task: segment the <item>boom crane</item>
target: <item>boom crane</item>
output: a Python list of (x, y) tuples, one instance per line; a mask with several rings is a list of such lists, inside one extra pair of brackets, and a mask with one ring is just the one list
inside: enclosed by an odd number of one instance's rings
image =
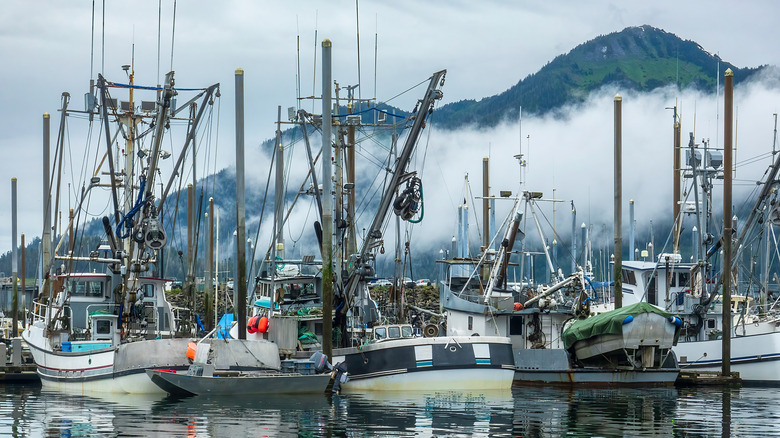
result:
[[(419, 101), (414, 118), (414, 122), (400, 154), (395, 164), (390, 182), (383, 195), (377, 212), (369, 229), (358, 256), (354, 264), (354, 268), (350, 274), (345, 289), (347, 307), (354, 307), (354, 299), (357, 295), (363, 304), (368, 305), (367, 287), (365, 281), (366, 277), (373, 275), (373, 269), (369, 263), (372, 256), (372, 251), (379, 246), (382, 238), (382, 226), (385, 221), (397, 187), (410, 176), (405, 172), (428, 115), (432, 113), (435, 101), (443, 98), (443, 92), (439, 89), (443, 84), (446, 73), (446, 69), (433, 74), (423, 98)], [(370, 323), (376, 320), (375, 311), (360, 311), (364, 323)], [(346, 308), (342, 308), (340, 312), (346, 312)]]

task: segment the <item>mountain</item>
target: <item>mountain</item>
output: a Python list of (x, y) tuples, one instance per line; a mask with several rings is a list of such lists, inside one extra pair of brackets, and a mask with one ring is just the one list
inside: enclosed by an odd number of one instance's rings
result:
[(660, 87), (677, 84), (680, 88), (693, 87), (702, 90), (715, 90), (719, 67), (720, 75), (728, 68), (733, 70), (735, 84), (748, 80), (764, 67), (739, 68), (706, 51), (696, 42), (682, 39), (664, 30), (645, 25), (627, 28), (621, 31), (598, 37), (576, 47), (564, 55), (559, 55), (537, 72), (526, 77), (503, 93), (478, 100), (465, 100), (445, 105), (437, 111), (436, 121), (439, 127), (452, 129), (463, 125), (494, 126), (506, 118), (517, 118), (519, 106), (526, 113), (541, 115), (554, 112), (566, 105), (583, 102), (589, 93), (608, 85), (617, 85), (622, 88), (648, 92)]
[[(677, 84), (680, 88), (693, 87), (714, 92), (717, 81), (716, 75), (728, 68), (735, 72), (735, 84), (749, 80), (765, 67), (739, 68), (706, 51), (694, 41), (684, 40), (669, 32), (645, 25), (597, 37), (576, 47), (566, 54), (559, 55), (538, 71), (521, 80), (503, 93), (478, 100), (465, 100), (445, 105), (437, 110), (434, 122), (440, 128), (453, 129), (466, 125), (482, 127), (494, 126), (507, 118), (516, 118), (520, 106), (526, 114), (555, 114), (567, 105), (576, 105), (584, 101), (590, 93), (603, 87), (616, 85), (623, 89), (647, 92), (658, 88)], [(222, 227), (235, 228), (235, 209), (232, 203), (235, 196), (234, 171), (224, 169), (217, 174), (201, 182), (200, 187), (209, 186), (203, 196), (203, 202), (213, 195), (222, 212)], [(178, 250), (186, 251), (183, 234), (186, 223), (186, 207), (173, 208), (173, 201), (178, 193), (172, 193), (168, 200), (171, 205), (166, 211), (166, 229), (176, 228), (174, 232), (169, 231), (167, 256), (170, 276), (179, 276), (184, 270), (183, 259)], [(265, 190), (264, 185), (248, 183), (247, 188), (247, 213), (252, 214), (259, 212)], [(34, 275), (37, 241), (27, 247), (27, 276)], [(102, 224), (97, 220), (86, 227), (86, 234), (103, 237)], [(11, 272), (10, 252), (0, 256), (0, 272)], [(380, 103), (378, 108), (391, 114), (408, 115), (409, 108), (402, 110)], [(285, 145), (294, 138), (302, 136), (298, 127), (284, 131)], [(80, 247), (79, 254), (85, 255), (98, 244), (93, 240), (89, 240)], [(357, 111), (365, 123), (372, 122), (375, 113)], [(269, 150), (274, 146), (273, 138), (257, 144), (258, 148)], [(273, 210), (272, 196), (265, 208), (264, 222)], [(416, 260), (426, 259), (430, 255), (419, 253)], [(433, 276), (432, 268), (431, 272), (419, 272), (420, 276)], [(297, 188), (288, 188), (291, 200)], [(186, 192), (181, 192), (178, 197), (186, 200)], [(197, 215), (202, 217), (205, 201)], [(340, 114), (347, 114), (347, 108), (341, 107)], [(258, 249), (260, 258), (267, 248)], [(200, 191), (196, 196), (201, 199)]]

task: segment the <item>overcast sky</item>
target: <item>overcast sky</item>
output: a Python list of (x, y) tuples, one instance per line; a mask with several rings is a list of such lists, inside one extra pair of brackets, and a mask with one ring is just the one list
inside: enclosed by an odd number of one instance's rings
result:
[[(234, 164), (234, 70), (245, 69), (247, 148), (273, 136), (277, 104), (285, 108), (295, 105), (298, 68), (302, 95), (320, 94), (320, 54), (318, 50), (314, 77), (315, 49), (325, 37), (333, 41), (334, 79), (345, 85), (358, 83), (356, 21), (359, 17), (361, 95), (385, 100), (426, 79), (434, 70), (448, 69), (442, 104), (465, 99), (478, 99), (504, 91), (557, 56), (594, 37), (645, 23), (699, 43), (703, 48), (742, 68), (767, 64), (780, 65), (780, 30), (776, 22), (780, 6), (777, 2), (675, 1), (634, 2), (602, 1), (516, 2), (490, 1), (360, 2), (357, 16), (355, 1), (180, 1), (176, 4), (175, 31), (172, 38), (173, 1), (162, 1), (159, 57), (158, 52), (158, 0), (136, 1), (129, 9), (121, 2), (105, 2), (105, 45), (103, 41), (103, 1), (94, 1), (95, 25), (92, 31), (93, 1), (41, 1), (5, 0), (0, 15), (0, 113), (0, 146), (2, 150), (0, 204), (10, 206), (11, 176), (19, 178), (19, 233), (26, 233), (28, 241), (41, 233), (41, 177), (42, 113), (52, 113), (52, 146), (56, 137), (61, 92), (68, 91), (72, 95), (71, 106), (80, 109), (90, 81), (102, 70), (109, 80), (124, 82), (126, 77), (120, 66), (130, 64), (134, 44), (136, 84), (155, 85), (173, 65), (178, 87), (202, 87), (218, 82), (222, 84), (219, 168)], [(478, 172), (481, 156), (498, 153), (500, 144), (509, 145), (504, 159), (517, 148), (517, 126), (509, 125), (475, 136), (459, 135), (454, 138), (477, 145), (471, 165), (444, 147), (435, 166), (429, 164), (428, 174), (451, 174), (454, 180), (441, 179), (451, 198), (458, 198), (465, 172)], [(524, 137), (531, 134), (531, 147), (550, 148), (583, 139), (582, 130), (562, 139), (562, 133), (604, 124), (605, 143), (611, 141), (611, 94), (594, 98), (594, 107), (607, 114), (575, 116), (572, 124), (547, 120), (523, 120)], [(648, 116), (663, 124), (672, 118), (662, 107), (674, 104), (675, 97), (660, 92), (649, 100), (658, 108), (636, 107), (626, 100), (626, 112), (636, 111), (636, 120)], [(756, 93), (755, 110), (764, 139), (771, 144), (771, 114), (778, 111), (774, 93), (760, 99)], [(537, 159), (558, 163), (557, 193), (566, 192), (564, 162), (581, 151), (564, 149)], [(689, 96), (687, 109), (700, 108), (699, 127), (709, 126), (714, 140), (717, 114), (707, 121), (701, 107), (716, 104)], [(2, 209), (6, 212), (0, 224), (0, 250), (11, 250), (11, 209)], [(566, 195), (582, 204), (593, 203), (594, 192), (610, 187), (611, 181)], [(408, 93), (392, 103), (410, 110), (420, 93)], [(646, 138), (659, 133), (660, 126), (643, 133)], [(611, 204), (598, 207), (611, 213)], [(476, 183), (481, 179), (474, 173), (470, 179)]]

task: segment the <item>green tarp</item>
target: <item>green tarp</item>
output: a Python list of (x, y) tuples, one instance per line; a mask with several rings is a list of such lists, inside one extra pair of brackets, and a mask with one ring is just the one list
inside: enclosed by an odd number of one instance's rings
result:
[(655, 313), (668, 318), (673, 315), (645, 302), (639, 302), (639, 303), (593, 316), (586, 319), (577, 321), (564, 331), (563, 336), (564, 342), (564, 346), (567, 350), (577, 341), (604, 334), (622, 334), (622, 327), (624, 319), (629, 315), (634, 317), (643, 313)]

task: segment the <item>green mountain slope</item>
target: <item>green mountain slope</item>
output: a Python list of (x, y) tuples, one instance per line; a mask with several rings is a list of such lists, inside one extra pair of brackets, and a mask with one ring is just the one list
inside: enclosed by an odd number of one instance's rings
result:
[(575, 47), (567, 54), (558, 56), (536, 73), (530, 75), (503, 93), (479, 100), (466, 100), (445, 105), (438, 112), (436, 120), (440, 127), (455, 128), (462, 125), (493, 126), (506, 117), (516, 118), (520, 106), (524, 112), (540, 115), (555, 111), (565, 105), (582, 102), (591, 92), (606, 85), (616, 85), (620, 88), (642, 91), (650, 91), (659, 87), (676, 84), (681, 88), (694, 87), (698, 89), (715, 91), (717, 71), (723, 72), (729, 67), (735, 72), (735, 84), (747, 80), (762, 68), (739, 68), (709, 53), (693, 41), (681, 39), (673, 34), (650, 26), (628, 27), (622, 31), (599, 37)]

